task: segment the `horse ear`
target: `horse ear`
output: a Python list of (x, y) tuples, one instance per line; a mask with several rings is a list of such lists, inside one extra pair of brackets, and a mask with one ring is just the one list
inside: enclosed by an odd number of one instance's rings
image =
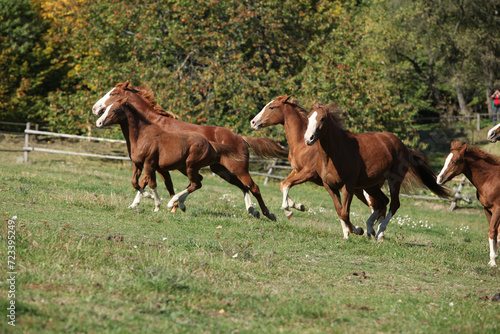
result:
[(463, 146), (463, 150), (466, 151), (467, 151), (468, 146), (468, 142), (466, 142)]
[(128, 88), (128, 87), (130, 84), (130, 80), (127, 80), (124, 84), (124, 88)]

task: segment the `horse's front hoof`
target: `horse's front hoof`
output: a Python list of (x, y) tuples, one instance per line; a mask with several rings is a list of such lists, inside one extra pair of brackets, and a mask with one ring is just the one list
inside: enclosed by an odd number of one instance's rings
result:
[(363, 235), (364, 233), (364, 232), (363, 228), (359, 227), (356, 227), (356, 234), (359, 235)]
[(304, 205), (302, 204), (298, 204), (297, 206), (297, 210), (301, 211), (305, 211), (306, 210)]
[(271, 221), (275, 222), (277, 219), (275, 215), (271, 213), (267, 216)]
[(285, 210), (285, 216), (289, 219), (287, 220), (291, 220), (293, 217), (293, 212), (289, 210)]
[(381, 236), (378, 236), (377, 239), (378, 242), (384, 242), (385, 238), (382, 234)]
[(375, 237), (375, 232), (374, 230), (370, 232), (367, 231), (367, 237), (370, 238), (370, 239)]

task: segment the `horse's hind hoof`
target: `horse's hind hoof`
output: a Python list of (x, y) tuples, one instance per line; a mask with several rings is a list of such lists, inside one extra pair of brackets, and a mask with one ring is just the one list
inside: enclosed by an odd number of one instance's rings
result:
[(285, 210), (284, 213), (285, 211), (285, 216), (289, 219), (287, 220), (291, 220), (293, 217), (293, 212), (289, 210)]
[(356, 227), (356, 234), (359, 235), (363, 235), (364, 233), (364, 232), (363, 228), (359, 227)]
[(260, 213), (257, 209), (256, 211), (253, 207), (251, 207), (248, 209), (248, 213), (249, 213), (254, 217), (258, 219), (260, 219)]
[(179, 203), (178, 207), (179, 207), (181, 211), (185, 212), (186, 210), (186, 205), (183, 203)]
[(275, 215), (271, 213), (270, 214), (269, 212), (268, 217), (271, 221), (275, 222), (277, 219)]
[(302, 211), (302, 212), (306, 210), (304, 205), (302, 204), (298, 204), (297, 206), (297, 210)]

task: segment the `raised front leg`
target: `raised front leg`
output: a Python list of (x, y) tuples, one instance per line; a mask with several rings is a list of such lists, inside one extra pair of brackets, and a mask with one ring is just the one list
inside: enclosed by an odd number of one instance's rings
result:
[(305, 182), (310, 181), (314, 178), (315, 173), (309, 170), (305, 169), (298, 171), (294, 169), (288, 176), (285, 180), (281, 182), (280, 186), (280, 190), (283, 195), (282, 209), (285, 211), (285, 214), (289, 220), (293, 217), (293, 213), (290, 209), (291, 207), (300, 211), (305, 211), (304, 205), (300, 203), (298, 204), (291, 199), (289, 195), (289, 190), (294, 186)]

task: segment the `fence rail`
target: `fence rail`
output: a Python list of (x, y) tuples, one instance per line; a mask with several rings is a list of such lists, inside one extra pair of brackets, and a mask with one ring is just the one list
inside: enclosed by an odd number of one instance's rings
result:
[(122, 160), (130, 160), (129, 156), (122, 156), (104, 155), (92, 153), (82, 152), (76, 152), (60, 150), (49, 149), (43, 148), (31, 147), (29, 142), (30, 138), (30, 135), (42, 135), (55, 137), (76, 139), (83, 140), (96, 141), (116, 143), (121, 143), (125, 144), (127, 142), (124, 140), (120, 140), (103, 138), (86, 136), (82, 136), (74, 135), (43, 131), (31, 130), (31, 122), (26, 123), (26, 128), (24, 132), (25, 136), (25, 143), (23, 148), (24, 152), (24, 162), (27, 163), (29, 162), (29, 152), (37, 151), (42, 152), (50, 153), (71, 155), (78, 156), (82, 156), (105, 159)]
[[(43, 131), (35, 130), (31, 130), (31, 122), (23, 123), (0, 122), (1, 124), (21, 126), (25, 124), (26, 128), (24, 131), (25, 141), (23, 149), (24, 153), (24, 162), (27, 163), (29, 162), (28, 156), (29, 152), (42, 152), (58, 154), (64, 154), (76, 156), (83, 156), (102, 159), (123, 160), (130, 160), (129, 156), (117, 156), (84, 152), (77, 152), (51, 149), (35, 147), (30, 146), (30, 135), (39, 135), (56, 137), (91, 141), (115, 143), (126, 144), (125, 140), (101, 138), (100, 137), (82, 136)], [(273, 159), (265, 168), (268, 172), (262, 172), (250, 171), (251, 175), (265, 176), (264, 184), (267, 184), (271, 178), (282, 180), (287, 177), (274, 174), (278, 170), (287, 170), (291, 171), (293, 169), (287, 160)], [(453, 198), (447, 201), (451, 201), (450, 211), (455, 209), (459, 201), (463, 201), (470, 204), (473, 200), (473, 198), (462, 195), (463, 189), (470, 184), (464, 176), (462, 179), (456, 178), (452, 180), (459, 183)], [(400, 194), (401, 196), (415, 199), (434, 200), (443, 200), (437, 197), (429, 196)], [(480, 115), (478, 113), (477, 116), (471, 116), (470, 118), (477, 117), (479, 126)], [(253, 161), (270, 161), (268, 160), (256, 160), (256, 157), (252, 156)]]

